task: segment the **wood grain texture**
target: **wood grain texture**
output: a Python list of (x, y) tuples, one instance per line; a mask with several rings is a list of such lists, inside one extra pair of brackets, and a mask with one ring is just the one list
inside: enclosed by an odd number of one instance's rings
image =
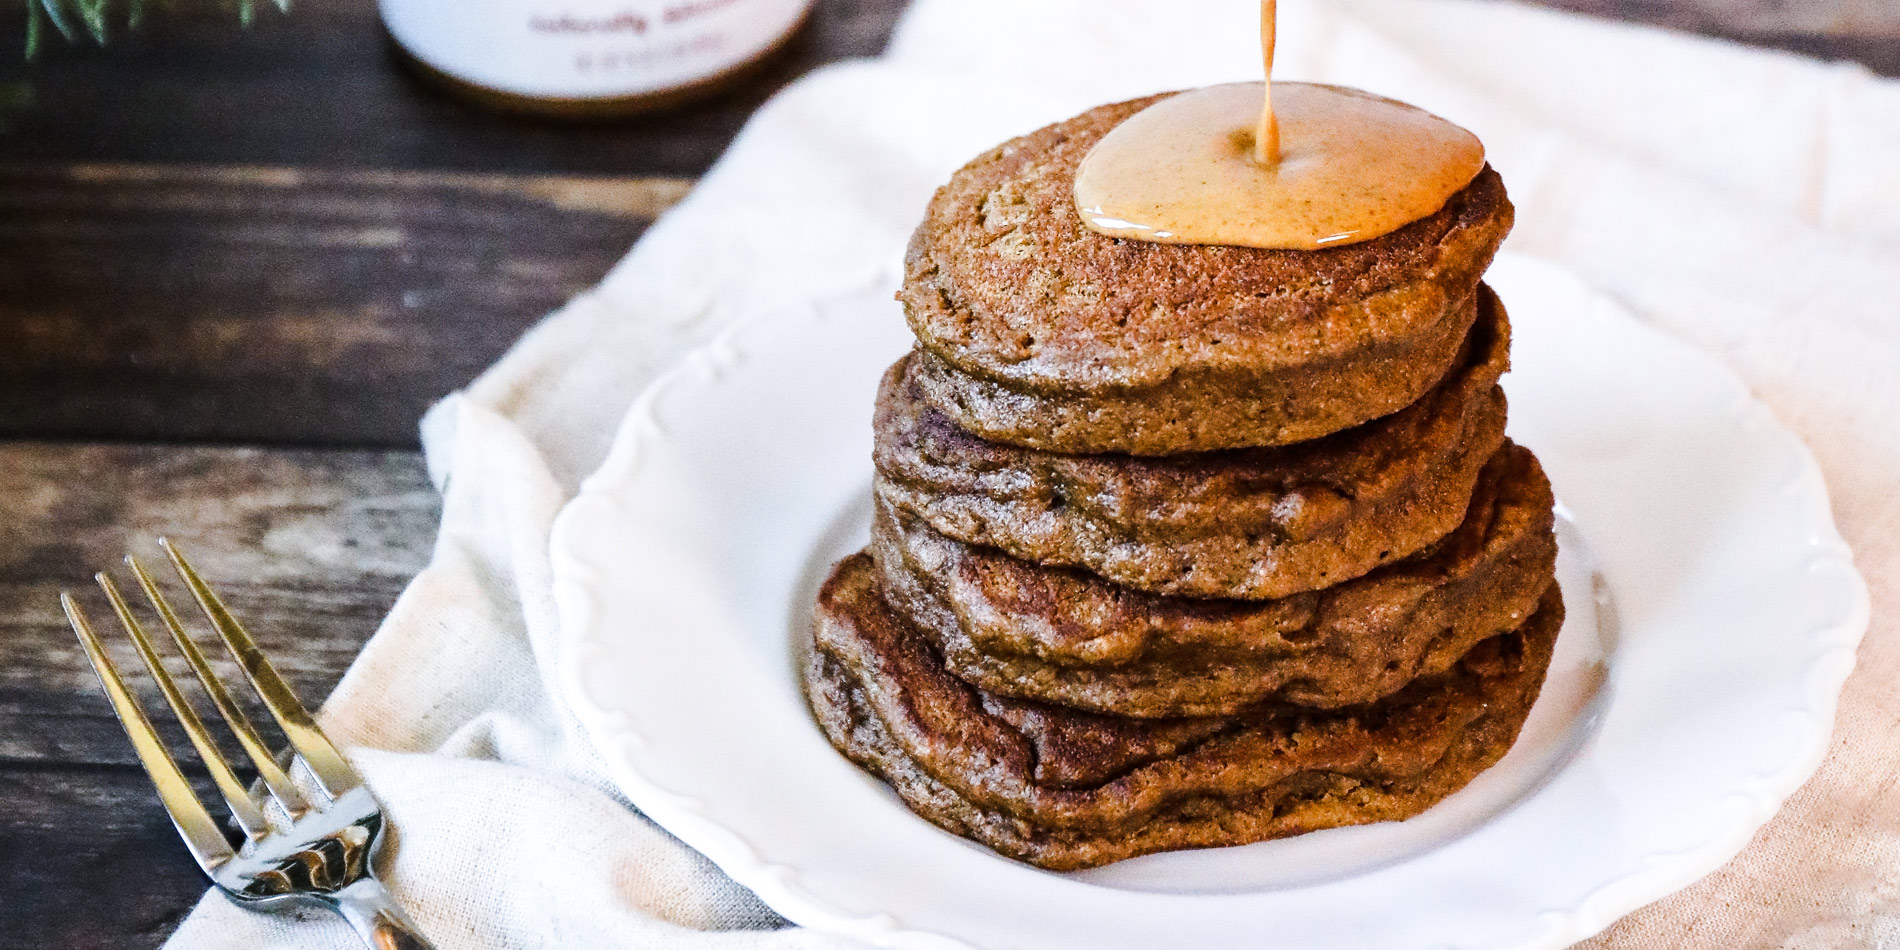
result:
[(114, 37), (107, 49), (52, 41), (30, 66), (6, 47), (23, 36), (23, 4), (0, 3), (0, 160), (52, 163), (107, 162), (515, 171), (623, 176), (694, 176), (706, 170), (757, 106), (785, 84), (824, 62), (881, 52), (904, 0), (821, 0), (806, 28), (755, 77), (728, 92), (671, 112), (609, 123), (575, 125), (516, 118), (490, 112), (418, 83), (395, 64), (370, 0), (299, 0), (287, 16), (266, 10), (247, 31), (219, 3), (182, 3), (155, 10), (137, 35)]
[[(737, 89), (683, 110), (611, 124), (551, 124), (496, 115), (433, 91), (405, 75), (388, 55), (371, 0), (298, 3), (289, 17), (266, 13), (247, 31), (216, 10), (154, 12), (139, 35), (115, 38), (107, 49), (51, 42), (34, 65), (0, 54), (0, 435), (413, 447), (421, 411), (497, 359), (525, 328), (601, 278), (658, 213), (684, 194), (687, 176), (708, 167), (759, 102), (820, 63), (882, 49), (902, 0), (824, 0), (790, 47)], [(0, 4), (0, 37), (21, 36), (23, 6)]]
[[(108, 643), (116, 664), (139, 686), (147, 711), (189, 761), (188, 749), (124, 637), (113, 627), (102, 595), (85, 581), (94, 570), (110, 569), (127, 581), (117, 558), (128, 549), (155, 558), (155, 537), (174, 537), (227, 600), (308, 704), (324, 698), (410, 578), (426, 562), (440, 510), (418, 455), (407, 452), (324, 451), (0, 442), (0, 494), (7, 516), (0, 520), (0, 947), (155, 947), (198, 898), (206, 884), (170, 826), (57, 606), (58, 590), (73, 588)], [(212, 653), (214, 665), (227, 677), (238, 673), (222, 653)], [(171, 672), (190, 676), (172, 655)], [(200, 626), (201, 644), (214, 645)]]
[[(111, 625), (103, 596), (87, 582), (94, 571), (109, 570), (129, 585), (118, 559), (129, 551), (162, 566), (155, 540), (173, 537), (221, 592), (308, 702), (322, 699), (410, 578), (426, 562), (439, 504), (415, 453), (0, 442), (0, 498), (7, 498), (7, 517), (0, 520), (0, 762), (37, 765), (130, 766), (136, 762), (59, 610), (58, 591), (71, 588), (104, 633)], [(128, 641), (110, 635), (115, 661), (139, 668)]]
[(1688, 30), (1732, 35), (1876, 38), (1900, 36), (1900, 4), (1885, 0), (1676, 0), (1536, 0), (1543, 4), (1620, 19), (1662, 24)]
[(1656, 25), (1824, 59), (1856, 62), (1884, 76), (1900, 76), (1900, 3), (1885, 0), (1707, 0), (1531, 0), (1539, 5), (1612, 19)]
[[(8, 889), (0, 905), (0, 948), (47, 950), (119, 950), (158, 947), (203, 895), (207, 883), (167, 820), (143, 774), (134, 769), (59, 769), (16, 765), (0, 770), (0, 884)], [(216, 796), (207, 786), (199, 794)]]
[(422, 410), (496, 360), (528, 326), (599, 280), (657, 214), (685, 193), (686, 183), (675, 179), (619, 179), (553, 175), (100, 165), (0, 166), (0, 435), (412, 446)]

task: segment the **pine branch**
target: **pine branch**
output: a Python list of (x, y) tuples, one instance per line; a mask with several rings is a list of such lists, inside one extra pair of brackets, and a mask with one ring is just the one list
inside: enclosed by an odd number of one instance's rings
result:
[[(144, 24), (149, 0), (25, 0), (27, 11), (25, 57), (30, 61), (35, 59), (46, 41), (49, 26), (69, 42), (80, 42), (82, 34), (101, 46), (107, 43), (117, 21), (123, 19), (122, 32), (136, 32)], [(218, 5), (234, 10), (240, 25), (247, 28), (254, 22), (258, 0), (218, 0)], [(271, 6), (285, 15), (290, 11), (291, 0), (271, 0)]]

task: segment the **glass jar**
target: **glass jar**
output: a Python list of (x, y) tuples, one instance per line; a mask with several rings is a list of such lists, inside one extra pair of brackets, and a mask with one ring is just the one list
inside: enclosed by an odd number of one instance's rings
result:
[(808, 13), (813, 0), (378, 0), (383, 22), (397, 49), (425, 78), (486, 103), (510, 110), (560, 116), (627, 115), (660, 107), (715, 90), (773, 53), (791, 37)]

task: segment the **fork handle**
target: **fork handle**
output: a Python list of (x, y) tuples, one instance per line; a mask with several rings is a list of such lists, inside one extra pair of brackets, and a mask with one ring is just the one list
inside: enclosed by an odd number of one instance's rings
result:
[(371, 950), (434, 950), (433, 945), (424, 937), (383, 886), (375, 878), (365, 877), (342, 889), (325, 895), (322, 899), (348, 921)]

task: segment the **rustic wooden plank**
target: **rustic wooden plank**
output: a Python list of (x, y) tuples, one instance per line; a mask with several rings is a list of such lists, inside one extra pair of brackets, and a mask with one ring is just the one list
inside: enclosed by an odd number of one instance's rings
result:
[(608, 123), (573, 125), (509, 117), (463, 102), (414, 81), (390, 56), (371, 0), (298, 1), (286, 17), (267, 10), (245, 31), (220, 3), (157, 5), (138, 35), (115, 38), (107, 49), (50, 41), (35, 64), (23, 63), (17, 51), (25, 27), (22, 3), (0, 4), (0, 160), (51, 162), (146, 162), (172, 164), (250, 164), (348, 168), (416, 168), (651, 176), (695, 176), (710, 166), (755, 107), (785, 84), (824, 62), (881, 52), (905, 0), (821, 0), (807, 28), (760, 72), (724, 94), (672, 112)]
[(1745, 42), (1768, 46), (1821, 59), (1846, 61), (1857, 63), (1882, 76), (1900, 77), (1900, 36), (1830, 36), (1807, 34), (1747, 34), (1729, 37)]
[(1535, 4), (1603, 17), (1662, 26), (1825, 59), (1857, 62), (1884, 76), (1900, 76), (1900, 5), (1886, 0), (1805, 0), (1801, 4), (1780, 0), (1528, 0)]
[[(7, 498), (7, 517), (0, 520), (0, 763), (42, 766), (130, 766), (135, 762), (57, 605), (58, 591), (71, 588), (102, 622), (110, 615), (88, 578), (99, 569), (118, 570), (118, 559), (128, 550), (156, 557), (155, 538), (174, 537), (241, 615), (280, 668), (312, 703), (325, 696), (412, 575), (427, 561), (439, 504), (415, 453), (0, 442), (0, 498)], [(137, 670), (138, 660), (122, 637), (110, 637), (115, 659)]]
[(420, 412), (498, 358), (524, 329), (602, 277), (658, 213), (686, 192), (684, 181), (566, 176), (255, 168), (0, 165), (0, 435), (413, 446)]
[(1532, 0), (1540, 3), (1613, 18), (1670, 25), (1681, 29), (1737, 36), (1750, 35), (1784, 37), (1846, 37), (1851, 38), (1900, 37), (1900, 6), (1888, 0), (1805, 0), (1795, 3), (1784, 0)]
[[(170, 826), (146, 779), (134, 767), (78, 770), (14, 767), (0, 770), (0, 881), (7, 894), (0, 902), (0, 947), (39, 947), (66, 950), (124, 950), (158, 947), (204, 892), (207, 883)], [(206, 787), (200, 795), (216, 795)]]
[[(57, 607), (57, 591), (72, 588), (110, 631), (102, 596), (86, 582), (92, 570), (113, 567), (126, 549), (154, 556), (157, 535), (175, 537), (242, 616), (273, 660), (309, 703), (324, 698), (410, 578), (426, 562), (440, 511), (417, 454), (392, 452), (0, 442), (0, 493), (7, 516), (0, 520), (0, 896), (0, 946), (145, 948), (157, 946), (199, 897), (205, 884), (155, 800)], [(115, 658), (128, 672), (140, 668), (122, 635), (107, 637)], [(144, 677), (137, 677), (150, 711), (162, 709)], [(235, 666), (214, 654), (220, 672), (236, 676)], [(171, 727), (175, 749), (187, 748)]]
[[(369, 0), (299, 5), (288, 19), (265, 15), (249, 33), (215, 15), (155, 14), (144, 33), (104, 51), (53, 44), (31, 68), (0, 55), (0, 76), (17, 75), (0, 105), (0, 195), (0, 435), (410, 446), (421, 411), (497, 358), (527, 326), (603, 276), (658, 212), (684, 192), (684, 180), (556, 174), (564, 169), (702, 169), (763, 97), (815, 63), (881, 49), (900, 4), (894, 1), (824, 2), (791, 51), (745, 90), (690, 110), (607, 127), (523, 123), (441, 98), (408, 82), (385, 60)], [(50, 165), (29, 160), (289, 161), (297, 167)], [(311, 169), (340, 165), (536, 170), (513, 174)]]

